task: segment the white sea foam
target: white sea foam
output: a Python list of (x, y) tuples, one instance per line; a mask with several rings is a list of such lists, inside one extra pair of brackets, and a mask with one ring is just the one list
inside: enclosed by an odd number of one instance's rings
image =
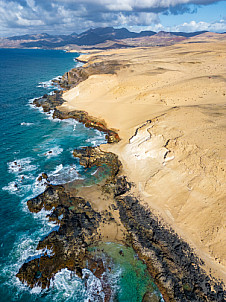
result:
[(52, 89), (55, 88), (56, 85), (53, 84), (56, 84), (51, 81), (53, 80), (49, 80), (49, 81), (40, 82), (37, 87), (42, 88)]
[(27, 157), (25, 158), (20, 159), (16, 159), (13, 161), (8, 163), (8, 169), (10, 173), (17, 173), (33, 171), (37, 169), (37, 166), (31, 163), (33, 159), (34, 158)]
[(97, 135), (93, 138), (89, 138), (85, 141), (92, 144), (91, 145), (95, 147), (106, 142), (105, 133), (102, 132), (98, 130), (95, 130), (95, 133)]
[(44, 112), (44, 113), (47, 117), (48, 119), (52, 120), (53, 118), (53, 116), (54, 110), (50, 110), (49, 112)]
[(83, 279), (87, 280), (86, 281), (86, 287), (87, 291), (86, 293), (87, 299), (86, 297), (85, 302), (94, 301), (104, 301), (105, 295), (103, 291), (102, 285), (100, 279), (97, 278), (91, 271), (87, 269), (83, 269), (82, 271), (83, 275)]
[(17, 239), (11, 252), (9, 256), (10, 261), (3, 267), (1, 275), (6, 276), (5, 281), (5, 285), (12, 288), (17, 287), (16, 294), (19, 296), (21, 292), (27, 291), (33, 294), (38, 294), (42, 291), (40, 287), (36, 287), (31, 290), (26, 284), (22, 284), (16, 276), (22, 264), (32, 259), (39, 257), (47, 252), (47, 255), (52, 255), (53, 251), (47, 248), (47, 247), (42, 250), (36, 250), (37, 244), (46, 233), (51, 232), (52, 226), (48, 221), (46, 217), (46, 212), (45, 217), (41, 217), (41, 221), (43, 226), (39, 229), (35, 229), (31, 234), (25, 234)]
[(84, 64), (83, 62), (80, 62), (75, 59), (74, 60), (76, 63), (76, 68), (82, 67)]
[(63, 165), (61, 164), (59, 165), (58, 165), (54, 171), (53, 170), (52, 175), (57, 174), (63, 169)]
[(45, 191), (46, 187), (47, 184), (46, 179), (42, 179), (41, 181), (37, 179), (42, 175), (39, 175), (36, 179), (34, 183), (32, 185), (32, 191), (31, 196), (28, 197), (31, 198), (37, 196)]
[(72, 118), (67, 119), (61, 120), (61, 121), (70, 125), (75, 126), (78, 124), (79, 124), (79, 122)]
[(44, 88), (47, 88), (49, 86), (50, 82), (51, 81), (46, 81), (44, 82), (39, 82), (37, 86), (37, 87), (42, 88), (40, 87)]
[(58, 76), (52, 79), (55, 80), (61, 80), (62, 78), (62, 76), (58, 75), (60, 76)]
[(95, 171), (91, 173), (91, 175), (95, 175), (97, 173), (98, 169), (95, 170)]
[(63, 152), (63, 148), (62, 148), (58, 146), (57, 146), (55, 147), (54, 147), (45, 153), (44, 152), (44, 157), (45, 155), (48, 159), (49, 158), (57, 156)]
[(20, 125), (25, 126), (29, 126), (33, 125), (33, 123), (23, 122), (21, 123), (20, 124)]
[(42, 288), (38, 286), (36, 286), (31, 289), (31, 293), (34, 294), (38, 295), (42, 292)]
[(41, 110), (39, 109), (43, 107), (38, 107), (33, 104), (34, 100), (42, 98), (42, 96), (38, 96), (40, 97), (33, 98), (28, 100), (28, 104), (27, 105), (33, 109), (36, 109)]
[(30, 191), (32, 187), (30, 183), (29, 182), (35, 177), (30, 174), (26, 175), (27, 174), (20, 174), (16, 176), (15, 180), (8, 183), (8, 185), (3, 187), (2, 190), (7, 191), (8, 191), (9, 194), (13, 194), (23, 197)]
[(76, 165), (68, 165), (62, 166), (64, 165), (59, 165), (53, 173), (49, 174), (49, 179), (50, 183), (55, 184), (63, 184), (72, 181), (76, 179), (82, 179), (79, 176)]
[(28, 100), (28, 104), (33, 104), (34, 100), (37, 99), (41, 98), (43, 96), (39, 96), (41, 97), (33, 98)]
[[(21, 161), (17, 161), (16, 164), (13, 162), (9, 163), (9, 170), (16, 175), (15, 180), (8, 183), (9, 184), (1, 189), (8, 192), (8, 193), (17, 195), (21, 197), (28, 196), (24, 201), (24, 212), (28, 212), (26, 202), (27, 200), (36, 196), (44, 192), (48, 183), (46, 179), (42, 178), (40, 181), (39, 177), (43, 174), (42, 173), (35, 177), (32, 173), (22, 174), (22, 171), (26, 173), (27, 172), (32, 171), (38, 167), (31, 165), (29, 160), (25, 161), (24, 159), (23, 164), (26, 162), (27, 166), (22, 165)], [(78, 173), (79, 167), (77, 168), (76, 164), (72, 165), (65, 165), (59, 164), (52, 172), (48, 172), (48, 178), (49, 182), (55, 185), (62, 184), (72, 181), (76, 179), (82, 179)], [(53, 157), (62, 152), (62, 150), (55, 149)]]
[(82, 280), (73, 272), (67, 269), (63, 269), (55, 275), (54, 280), (51, 280), (50, 284), (50, 288), (52, 288), (56, 289), (55, 293), (54, 294), (54, 301), (63, 301), (67, 302), (72, 301), (84, 301), (85, 295), (86, 297), (86, 292), (85, 287)]
[(54, 81), (59, 81), (62, 77), (63, 76), (58, 76), (52, 79), (47, 81), (39, 82), (37, 87), (49, 89), (52, 89), (61, 90), (61, 88), (57, 82)]
[(12, 194), (17, 194), (19, 193), (19, 189), (16, 182), (14, 181), (9, 183), (8, 184), (8, 185), (3, 187), (2, 190), (7, 191)]

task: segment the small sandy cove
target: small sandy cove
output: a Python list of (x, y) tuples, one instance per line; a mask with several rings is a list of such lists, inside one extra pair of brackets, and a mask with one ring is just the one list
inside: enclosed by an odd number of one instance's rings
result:
[(122, 140), (118, 144), (102, 145), (102, 149), (116, 153), (123, 164), (123, 174), (127, 176), (129, 181), (134, 183), (133, 193), (140, 198), (141, 203), (148, 205), (155, 214), (162, 218), (165, 223), (169, 225), (186, 241), (194, 248), (196, 252), (205, 262), (206, 270), (216, 277), (226, 281), (226, 183), (225, 179), (226, 131), (226, 34), (219, 35), (213, 34), (208, 36), (204, 34), (187, 42), (167, 47), (137, 48), (132, 49), (112, 50), (80, 56), (80, 59), (89, 63), (116, 60), (122, 65), (116, 74), (108, 74), (92, 75), (88, 79), (69, 91), (65, 92), (63, 96), (66, 102), (61, 106), (60, 110), (85, 110), (91, 115), (105, 120), (109, 128), (113, 128), (117, 130)]

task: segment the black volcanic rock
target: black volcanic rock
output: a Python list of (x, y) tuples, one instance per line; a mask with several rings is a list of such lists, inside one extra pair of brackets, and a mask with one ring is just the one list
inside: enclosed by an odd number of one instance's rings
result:
[[(162, 224), (158, 217), (154, 216), (146, 206), (141, 205), (139, 201), (132, 194), (124, 197), (116, 197), (121, 220), (129, 233), (133, 239), (133, 247), (138, 254), (141, 255), (153, 277), (155, 282), (159, 287), (162, 293), (167, 289), (169, 301), (182, 302), (224, 302), (226, 297), (226, 292), (223, 287), (223, 283), (218, 282), (210, 276), (207, 276), (203, 267), (203, 261), (197, 257), (191, 247), (171, 229)], [(153, 301), (148, 293), (144, 296), (143, 301)]]
[[(66, 193), (64, 186), (57, 186), (49, 185), (45, 191), (45, 192), (35, 198), (28, 201), (28, 207), (31, 212), (38, 212), (44, 208), (48, 211), (52, 209), (52, 213), (48, 216), (49, 220), (57, 222), (59, 225), (59, 230), (54, 230), (39, 242), (36, 250), (40, 250), (40, 256), (27, 260), (21, 267), (16, 276), (30, 287), (39, 286), (43, 288), (43, 289), (50, 286), (50, 281), (58, 271), (64, 268), (74, 271), (81, 277), (81, 271), (84, 266), (88, 256), (87, 247), (93, 243), (96, 237), (96, 230), (99, 224), (100, 218), (100, 214), (94, 211), (88, 203), (82, 197), (71, 197), (70, 194)], [(46, 248), (52, 251), (51, 253), (43, 252)]]

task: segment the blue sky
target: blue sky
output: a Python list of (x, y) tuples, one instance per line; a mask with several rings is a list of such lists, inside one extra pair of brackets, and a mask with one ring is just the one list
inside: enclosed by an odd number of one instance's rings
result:
[(197, 11), (193, 13), (188, 13), (176, 15), (161, 15), (160, 20), (161, 20), (161, 24), (165, 27), (175, 27), (184, 23), (191, 23), (189, 22), (194, 21), (197, 23), (201, 21), (204, 22), (210, 23), (214, 23), (218, 22), (224, 18), (226, 17), (226, 1), (222, 1), (224, 2), (220, 2), (205, 6), (194, 6), (193, 4), (193, 8)]
[(185, 32), (204, 30), (219, 32), (226, 32), (226, 0), (0, 0), (0, 37), (4, 37), (30, 33), (40, 33), (45, 32), (51, 34), (69, 34), (73, 32), (79, 33), (93, 27), (103, 27), (107, 26), (120, 27), (125, 27), (131, 30), (138, 31), (142, 30), (167, 31), (187, 31)]

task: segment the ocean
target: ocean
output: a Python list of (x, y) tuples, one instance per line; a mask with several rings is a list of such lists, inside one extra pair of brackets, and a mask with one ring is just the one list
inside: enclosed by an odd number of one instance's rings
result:
[[(104, 301), (104, 295), (102, 291), (100, 281), (90, 273), (90, 276), (87, 289), (84, 281), (65, 269), (57, 274), (49, 289), (43, 290), (36, 288), (30, 289), (19, 281), (15, 276), (22, 264), (28, 259), (41, 253), (35, 250), (38, 242), (52, 230), (58, 227), (48, 221), (45, 210), (37, 214), (30, 213), (26, 204), (27, 200), (43, 192), (46, 186), (37, 179), (43, 172), (47, 173), (52, 184), (60, 184), (81, 178), (88, 179), (92, 176), (92, 171), (86, 171), (72, 155), (73, 149), (85, 146), (95, 146), (106, 142), (105, 135), (97, 130), (87, 128), (82, 124), (70, 119), (65, 121), (53, 120), (51, 114), (45, 114), (31, 104), (31, 100), (47, 93), (52, 93), (57, 87), (52, 84), (51, 80), (63, 74), (77, 64), (74, 60), (80, 54), (54, 50), (0, 49), (0, 172), (0, 217), (1, 221), (0, 236), (0, 302), (19, 301)], [(113, 268), (111, 273), (112, 287), (114, 291), (114, 301), (141, 301), (145, 292), (150, 288), (161, 296), (147, 271), (145, 264), (137, 258), (132, 248), (122, 246), (118, 244), (108, 243), (101, 247), (112, 260)], [(123, 249), (124, 257), (118, 257), (120, 249)]]

